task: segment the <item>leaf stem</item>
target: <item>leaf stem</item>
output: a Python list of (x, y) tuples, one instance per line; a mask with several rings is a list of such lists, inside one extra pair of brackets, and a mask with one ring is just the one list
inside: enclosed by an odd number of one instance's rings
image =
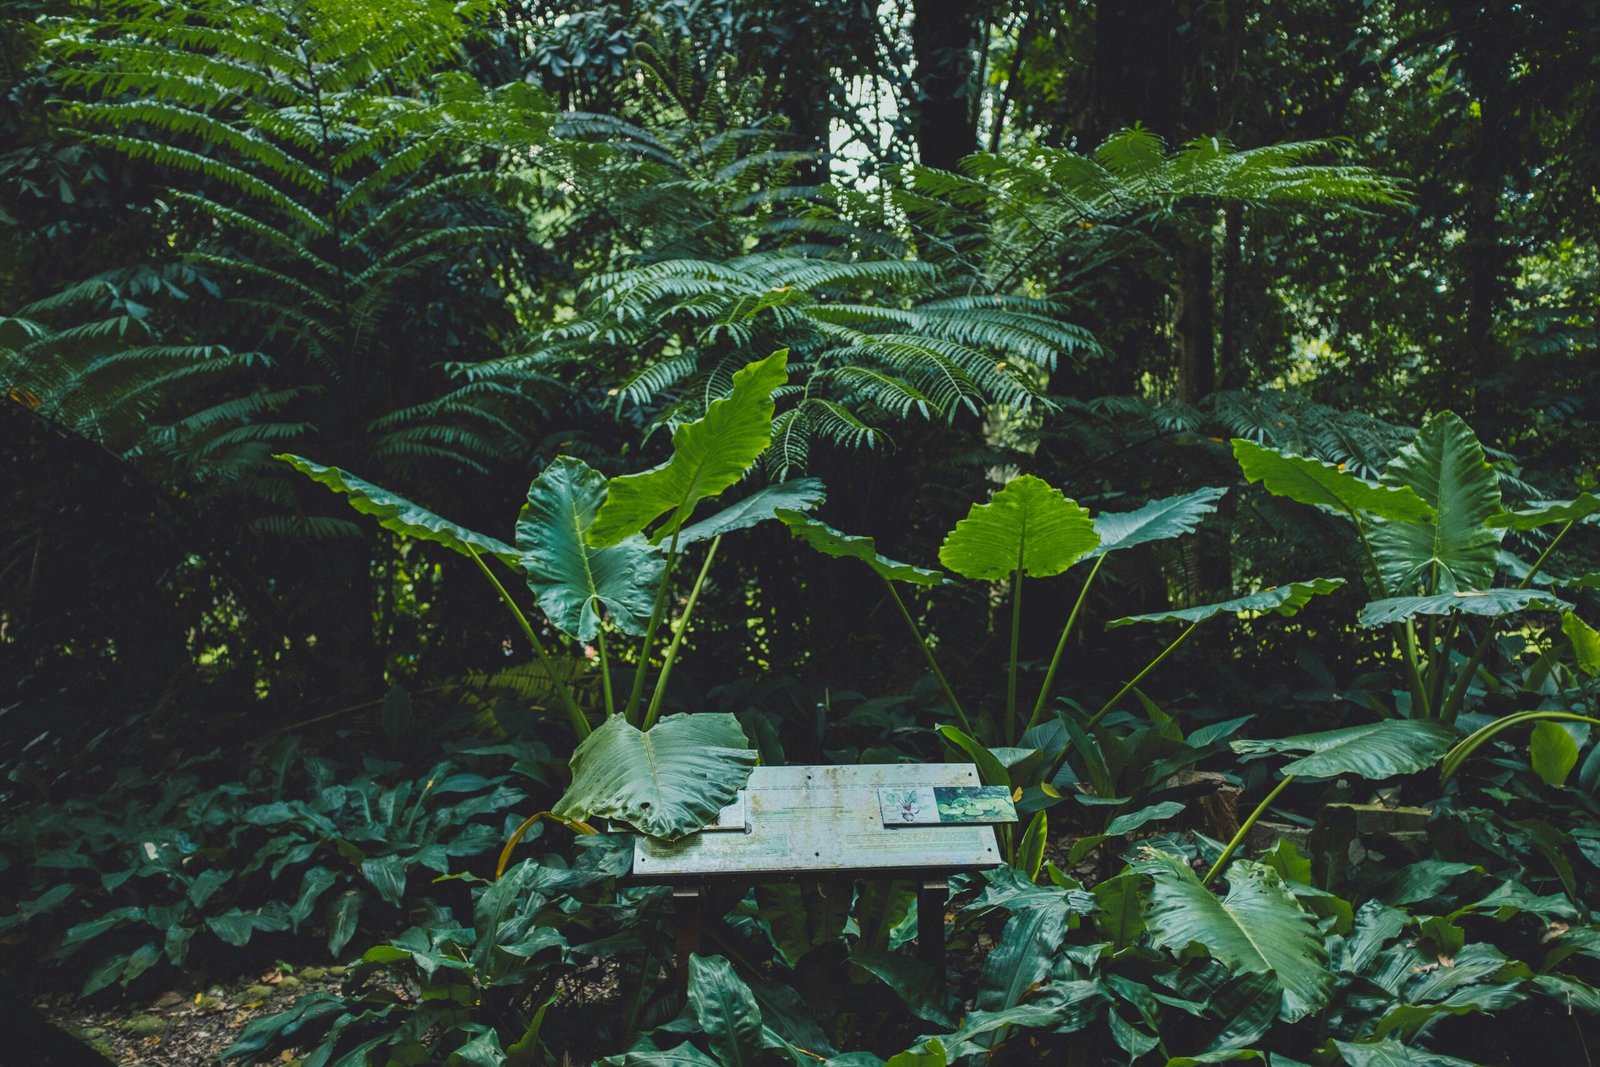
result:
[(883, 580), (893, 600), (917, 642), (933, 675), (938, 683), (949, 706), (960, 724), (963, 731), (970, 735), (974, 733), (972, 724), (953, 692), (945, 676), (936, 661), (928, 644), (896, 589), (892, 580), (885, 577)]
[(611, 677), (609, 658), (605, 641), (605, 632), (603, 620), (597, 625), (597, 645), (606, 714), (608, 719), (616, 715), (616, 710)]
[(721, 540), (721, 534), (712, 540), (664, 658), (664, 662), (649, 704), (647, 712), (641, 726), (641, 730), (649, 730), (656, 721), (669, 678), (682, 641), (689, 628), (694, 609)]
[(588, 737), (592, 729), (582, 709), (577, 703), (570, 689), (555, 671), (553, 662), (528, 619), (504, 586), (485, 563), (478, 552), (469, 545), (468, 551), (516, 618), (536, 654), (564, 707), (574, 730), (580, 740)]
[(673, 533), (659, 586), (650, 617), (640, 646), (639, 657), (629, 695), (623, 714), (626, 719), (631, 722), (642, 700), (650, 659), (650, 654), (655, 634), (664, 616), (668, 592), (678, 556), (679, 531), (675, 529)]
[(1022, 582), (1023, 572), (1019, 558), (1018, 569), (1013, 572), (1011, 626), (1004, 736), (1008, 745), (1016, 744), (1016, 704)]
[(1038, 724), (1045, 708), (1069, 637), (1073, 629), (1090, 587), (1107, 556), (1100, 555), (1086, 578), (1063, 629), (1029, 719), (1023, 730), (1024, 734)]
[(1195, 629), (1200, 624), (1198, 619), (1184, 629), (1174, 640), (1132, 679), (1128, 682), (1092, 716), (1085, 722), (1085, 730), (1092, 729), (1115, 705), (1179, 646)]
[(1255, 807), (1212, 866), (1201, 880), (1201, 885), (1209, 885), (1242, 844), (1246, 836), (1270, 805), (1296, 777), (1290, 773)]
[[(1440, 719), (1448, 723), (1454, 723), (1472, 680), (1492, 644), (1494, 633), (1493, 624), (1477, 644), (1440, 710)], [(1552, 553), (1576, 523), (1575, 519), (1567, 522), (1540, 554), (1528, 572), (1515, 588), (1526, 589)]]

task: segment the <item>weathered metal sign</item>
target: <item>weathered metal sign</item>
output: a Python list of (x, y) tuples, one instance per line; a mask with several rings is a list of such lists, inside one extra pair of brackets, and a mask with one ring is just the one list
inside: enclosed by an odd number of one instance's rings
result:
[[(886, 821), (882, 793), (951, 788), (962, 790), (980, 787), (975, 767), (955, 764), (854, 766), (756, 767), (740, 799), (724, 811), (716, 826), (671, 843), (640, 835), (635, 840), (634, 877), (666, 881), (723, 875), (788, 875), (856, 872), (885, 873), (925, 873), (998, 867), (1001, 858), (992, 826), (943, 821), (920, 825)], [(937, 818), (937, 798), (930, 807)]]

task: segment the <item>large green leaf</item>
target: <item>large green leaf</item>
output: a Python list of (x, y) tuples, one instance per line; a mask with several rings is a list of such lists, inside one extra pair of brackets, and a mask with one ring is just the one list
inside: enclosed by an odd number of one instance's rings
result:
[(1271, 493), (1305, 504), (1330, 507), (1346, 513), (1366, 513), (1394, 521), (1426, 522), (1433, 518), (1433, 508), (1410, 487), (1374, 484), (1321, 460), (1281, 452), (1239, 437), (1232, 441), (1233, 452), (1247, 481), (1261, 484)]
[(1385, 485), (1409, 487), (1437, 512), (1431, 523), (1375, 521), (1368, 524), (1368, 535), (1386, 591), (1393, 596), (1413, 592), (1420, 586), (1430, 592), (1487, 589), (1492, 585), (1503, 530), (1490, 526), (1488, 521), (1503, 511), (1498, 476), (1486, 460), (1483, 449), (1467, 424), (1452, 412), (1444, 412), (1429, 418), (1414, 441), (1401, 450), (1388, 465), (1380, 478)]
[(1204, 517), (1215, 512), (1217, 501), (1229, 491), (1224, 487), (1206, 487), (1190, 493), (1156, 500), (1132, 511), (1115, 513), (1102, 513), (1094, 517), (1094, 528), (1099, 537), (1099, 544), (1086, 554), (1090, 558), (1156, 541), (1174, 538), (1192, 532)]
[(1241, 615), (1246, 613), (1272, 611), (1285, 616), (1293, 616), (1314, 597), (1332, 592), (1344, 584), (1344, 580), (1337, 578), (1318, 578), (1305, 581), (1295, 582), (1219, 603), (1119, 618), (1106, 623), (1108, 629), (1139, 623), (1182, 622), (1199, 622), (1221, 614)]
[(1042, 480), (1032, 475), (1021, 475), (994, 494), (987, 504), (975, 504), (947, 536), (940, 550), (940, 563), (966, 578), (990, 580), (1005, 579), (1018, 570), (1031, 577), (1047, 577), (1061, 573), (1098, 545), (1099, 539), (1088, 511)]
[(927, 586), (937, 586), (945, 583), (945, 577), (936, 571), (889, 559), (876, 552), (874, 539), (866, 536), (844, 534), (824, 522), (794, 510), (780, 509), (775, 514), (799, 540), (827, 556), (860, 560), (885, 579)]
[(738, 1067), (765, 1063), (762, 1048), (762, 1019), (759, 1007), (751, 991), (724, 957), (691, 954), (688, 963), (688, 1001), (702, 1033), (722, 1067)]
[(1312, 916), (1302, 909), (1274, 870), (1247, 860), (1236, 860), (1228, 869), (1229, 890), (1225, 898), (1219, 900), (1181, 857), (1158, 853), (1140, 862), (1137, 869), (1153, 878), (1145, 922), (1154, 941), (1179, 953), (1196, 942), (1233, 973), (1272, 973), (1284, 996), (1280, 1016), (1290, 1023), (1320, 1009), (1328, 1000), (1334, 975), (1327, 967), (1326, 947)]
[(744, 784), (757, 758), (733, 714), (700, 713), (665, 716), (646, 733), (614, 715), (579, 744), (571, 760), (572, 783), (552, 811), (565, 818), (601, 817), (620, 820), (651, 836), (674, 840), (708, 825)]
[(681, 547), (755, 525), (774, 518), (779, 509), (802, 513), (818, 506), (826, 499), (823, 483), (817, 478), (800, 478), (769, 486), (682, 530), (678, 539)]
[(1433, 595), (1393, 597), (1373, 601), (1365, 605), (1358, 616), (1358, 622), (1363, 626), (1376, 627), (1422, 615), (1467, 614), (1478, 616), (1497, 617), (1525, 610), (1571, 610), (1571, 604), (1546, 592), (1536, 590), (1503, 588), (1474, 591), (1446, 592)]
[(781, 350), (734, 373), (730, 394), (711, 403), (702, 419), (681, 425), (674, 431), (672, 458), (650, 470), (612, 479), (608, 496), (587, 535), (592, 546), (614, 545), (640, 532), (665, 513), (671, 513), (649, 536), (656, 543), (684, 525), (699, 502), (717, 495), (740, 480), (769, 445), (775, 405), (772, 392), (787, 381), (787, 350)]
[(1244, 739), (1230, 742), (1234, 751), (1243, 755), (1259, 755), (1284, 752), (1307, 752), (1312, 753), (1285, 766), (1282, 772), (1304, 777), (1331, 777), (1348, 773), (1376, 780), (1421, 771), (1436, 765), (1449, 749), (1455, 738), (1453, 731), (1438, 722), (1394, 719), (1353, 727), (1276, 739)]
[(531, 484), (516, 526), (517, 548), (522, 552), (521, 565), (542, 610), (557, 629), (586, 642), (597, 637), (602, 610), (610, 621), (625, 633), (641, 634), (651, 613), (664, 562), (663, 553), (636, 534), (611, 547), (595, 548), (586, 543), (585, 534), (606, 497), (607, 479), (579, 459), (563, 455), (551, 463)]
[(1600, 497), (1587, 492), (1570, 501), (1537, 501), (1526, 508), (1497, 514), (1487, 520), (1490, 526), (1521, 530), (1529, 530), (1544, 526), (1583, 520), (1600, 513)]
[(452, 522), (400, 496), (348, 473), (337, 467), (326, 466), (293, 454), (279, 454), (275, 456), (335, 492), (347, 495), (347, 502), (358, 512), (374, 516), (383, 527), (411, 538), (440, 544), (464, 555), (495, 555), (514, 567), (518, 565), (519, 553), (510, 545)]
[(1600, 674), (1600, 634), (1570, 610), (1562, 615), (1562, 628), (1573, 648), (1576, 663), (1580, 670), (1590, 675)]
[(1569, 731), (1558, 722), (1542, 721), (1534, 725), (1529, 744), (1530, 761), (1535, 771), (1549, 786), (1561, 786), (1576, 765), (1579, 755), (1579, 747)]

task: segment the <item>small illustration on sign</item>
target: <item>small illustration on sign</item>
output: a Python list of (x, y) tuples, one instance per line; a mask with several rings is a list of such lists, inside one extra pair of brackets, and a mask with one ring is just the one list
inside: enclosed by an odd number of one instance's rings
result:
[(879, 789), (883, 825), (888, 826), (975, 825), (1015, 822), (1017, 818), (1014, 806), (1007, 790), (1003, 787), (957, 786), (897, 787)]

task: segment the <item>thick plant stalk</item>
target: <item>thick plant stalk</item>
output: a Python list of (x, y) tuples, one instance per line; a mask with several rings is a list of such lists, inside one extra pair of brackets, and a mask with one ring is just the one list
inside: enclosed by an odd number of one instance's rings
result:
[[(1473, 678), (1492, 644), (1494, 633), (1492, 625), (1475, 647), (1473, 652), (1440, 709), (1439, 719), (1447, 723), (1453, 724)], [(1539, 555), (1527, 574), (1515, 588), (1526, 589), (1552, 553), (1578, 520), (1569, 520)]]
[(1097, 560), (1087, 576), (1066, 622), (1051, 660), (1030, 717), (1023, 730), (1024, 734), (1038, 724), (1045, 708), (1069, 637), (1072, 632), (1088, 591), (1106, 557), (1102, 555)]
[(655, 634), (664, 616), (667, 596), (678, 555), (679, 531), (675, 530), (673, 534), (651, 615), (640, 646), (639, 657), (628, 699), (623, 712), (626, 719), (631, 722), (643, 697), (645, 682), (648, 670), (650, 653)]
[(1201, 885), (1209, 885), (1222, 870), (1243, 842), (1249, 831), (1283, 790), (1294, 780), (1295, 776), (1291, 774), (1286, 776), (1258, 805), (1247, 818), (1225, 848), (1216, 861), (1201, 880)]
[[(1414, 628), (1409, 620), (1403, 626), (1397, 625), (1396, 629), (1400, 636), (1412, 694), (1414, 709), (1422, 712), (1421, 718), (1432, 718), (1428, 696), (1418, 664), (1418, 653)], [(1346, 513), (1354, 525), (1371, 571), (1379, 598), (1390, 596), (1364, 525), (1354, 510), (1346, 508)]]
[(640, 729), (648, 730), (656, 721), (669, 677), (683, 638), (687, 632), (700, 593), (721, 540), (721, 535), (717, 535), (712, 541), (687, 601), (676, 631), (664, 657), (664, 663)]
[(970, 735), (975, 734), (970, 720), (962, 708), (946, 678), (936, 661), (928, 644), (890, 579), (884, 578), (885, 583), (892, 598), (913, 635), (950, 708), (955, 715), (963, 731)]
[(1199, 624), (1198, 620), (1187, 627), (1160, 653), (1085, 722), (1085, 730), (1091, 729), (1125, 696), (1130, 692), (1153, 670), (1166, 658), (1192, 633)]
[(608, 719), (616, 714), (616, 709), (610, 672), (610, 664), (605, 641), (604, 621), (598, 624), (596, 638), (606, 714)]
[(1022, 586), (1022, 568), (1020, 558), (1018, 568), (1013, 574), (1010, 649), (1004, 736), (1008, 745), (1014, 745), (1016, 741), (1016, 703), (1020, 622), (1020, 609)]
[(592, 729), (582, 709), (577, 703), (565, 682), (556, 674), (553, 662), (526, 616), (499, 580), (484, 562), (479, 554), (469, 547), (472, 557), (492, 584), (518, 621), (563, 704), (575, 732), (580, 740), (588, 737)]

